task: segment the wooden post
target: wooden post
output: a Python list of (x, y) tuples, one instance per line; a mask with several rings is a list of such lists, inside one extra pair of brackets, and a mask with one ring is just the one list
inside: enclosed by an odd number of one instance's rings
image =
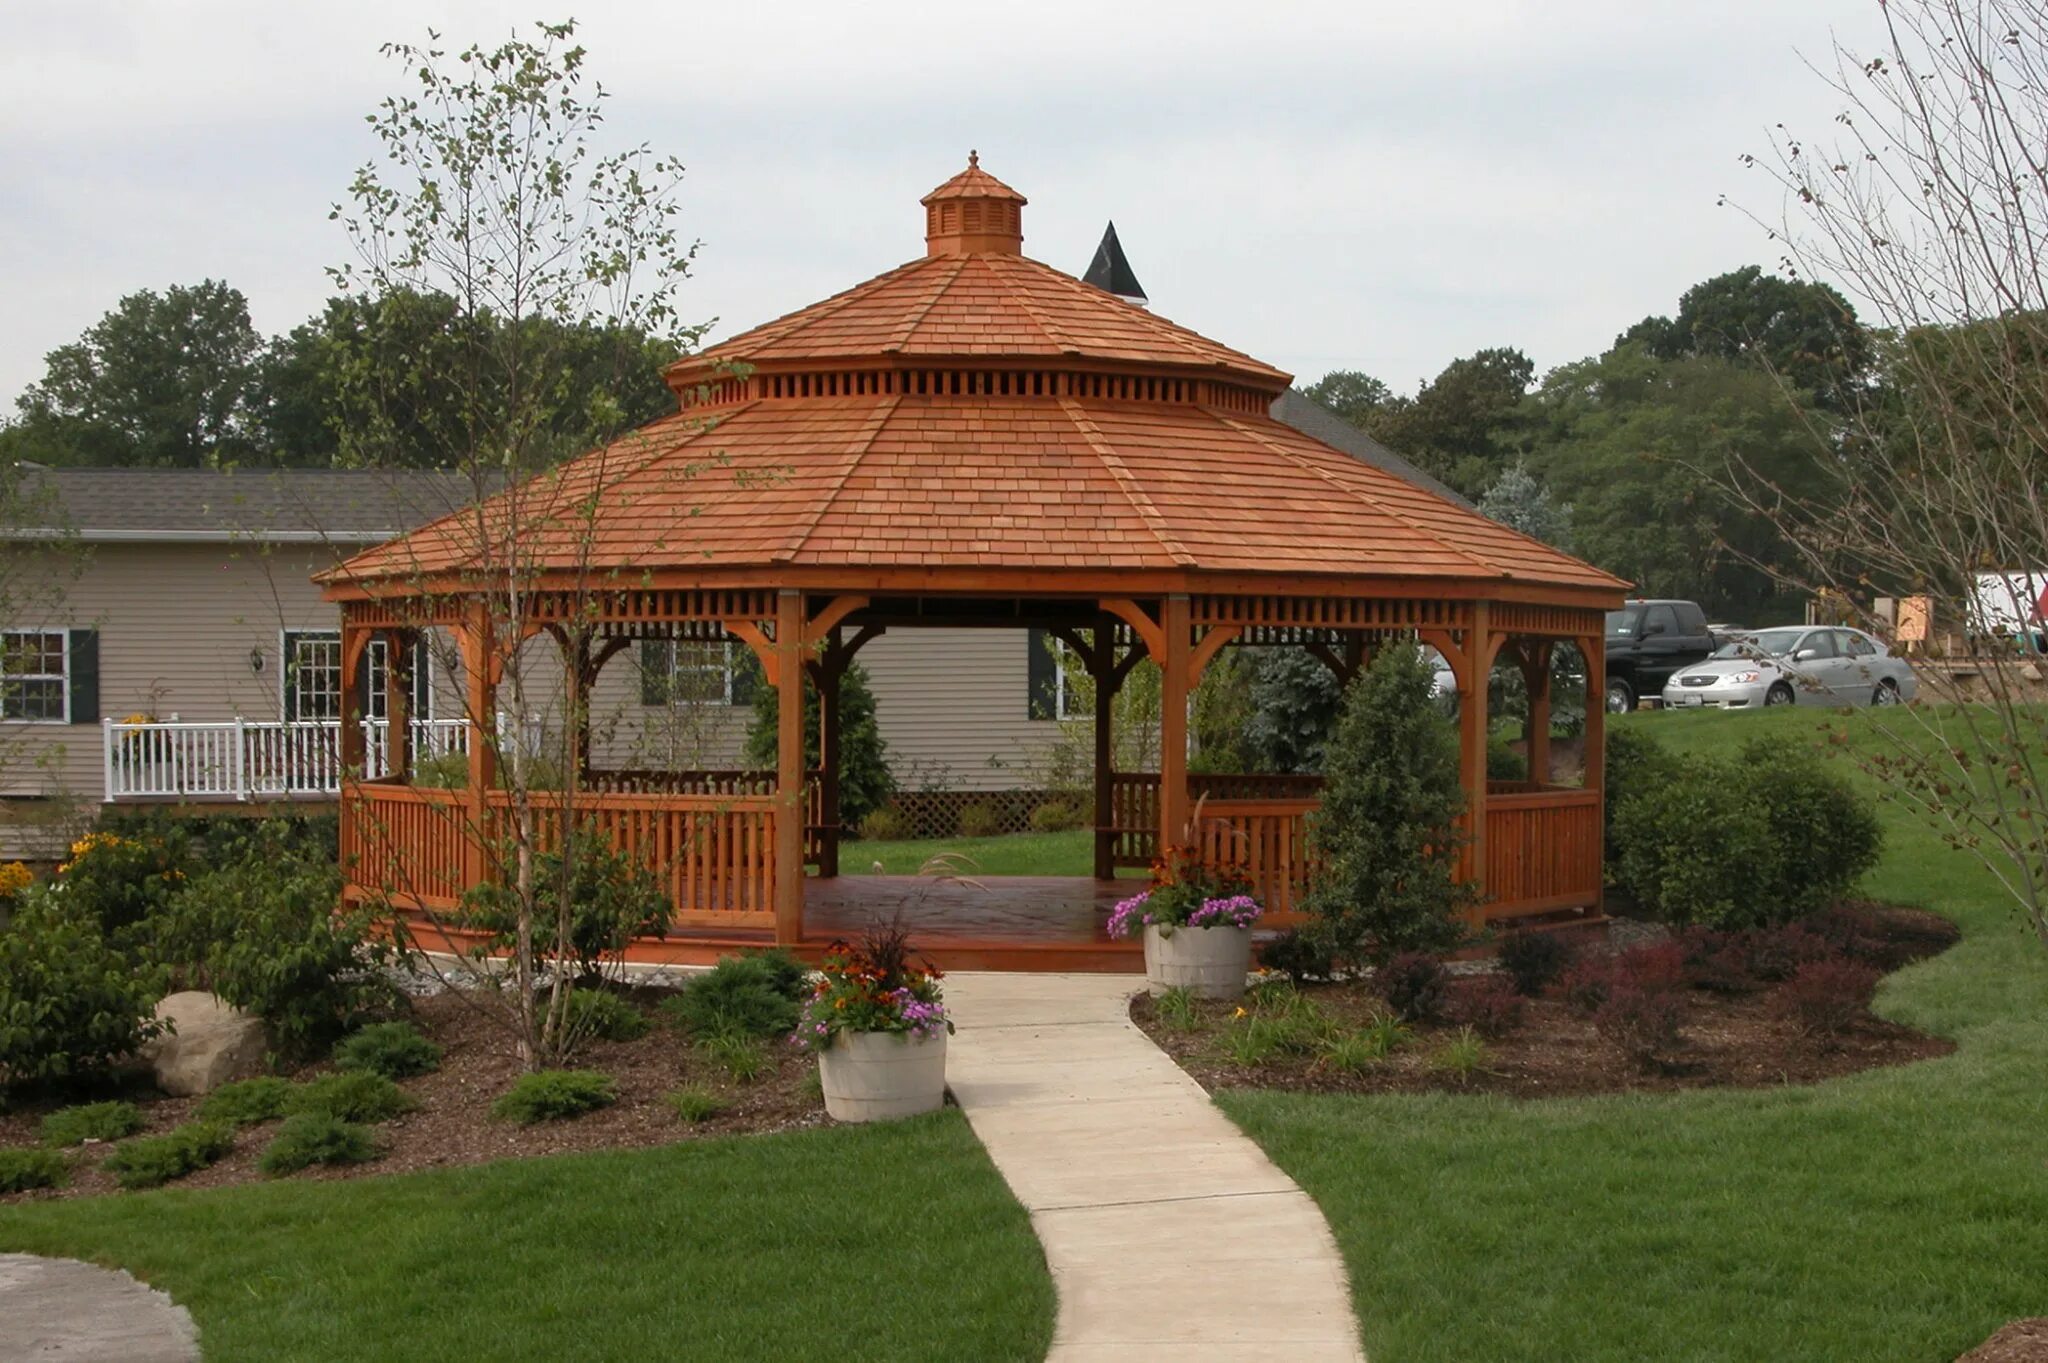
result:
[(556, 635), (562, 654), (567, 731), (566, 774), (573, 778), (572, 785), (578, 789), (587, 775), (591, 737), (589, 698), (592, 675), (590, 642), (587, 631), (572, 625)]
[(804, 603), (802, 592), (784, 588), (778, 592), (773, 649), (777, 664), (778, 714), (778, 803), (775, 829), (773, 878), (777, 944), (790, 947), (801, 943), (803, 931), (805, 794), (803, 667)]
[(1192, 633), (1189, 598), (1184, 594), (1168, 595), (1162, 603), (1161, 628), (1163, 643), (1161, 698), (1160, 795), (1161, 855), (1184, 836), (1190, 815), (1190, 800), (1187, 773), (1188, 741), (1188, 715), (1192, 670)]
[(1467, 797), (1467, 832), (1468, 882), (1477, 894), (1480, 907), (1474, 918), (1483, 918), (1486, 895), (1486, 868), (1488, 696), (1493, 653), (1487, 601), (1476, 601), (1464, 648), (1466, 671), (1460, 709), (1461, 773)]
[(1114, 879), (1113, 724), (1114, 699), (1120, 682), (1115, 666), (1114, 620), (1104, 613), (1096, 622), (1089, 661), (1094, 690), (1093, 722), (1094, 726), (1094, 875), (1097, 880)]
[(1524, 656), (1524, 675), (1527, 698), (1527, 716), (1525, 724), (1525, 741), (1530, 778), (1538, 787), (1550, 785), (1552, 710), (1551, 682), (1553, 645), (1549, 642), (1530, 642)]
[(363, 691), (360, 676), (373, 632), (344, 622), (342, 630), (338, 705), (339, 715), (337, 758), (343, 775), (348, 779), (361, 780), (366, 774), (366, 748), (363, 724), (367, 711), (367, 698)]
[[(1583, 735), (1583, 787), (1597, 794), (1596, 813), (1601, 829), (1605, 828), (1605, 729), (1604, 678), (1604, 632), (1575, 640), (1586, 669), (1585, 716)], [(1604, 912), (1604, 876), (1596, 874), (1591, 879), (1599, 885), (1591, 915), (1598, 919)], [(1604, 855), (1604, 847), (1597, 839), (1591, 855)]]
[(819, 739), (821, 823), (820, 874), (822, 878), (838, 877), (841, 809), (841, 688), (847, 665), (840, 628), (835, 626), (829, 633), (826, 650), (814, 673), (820, 697)]
[(413, 630), (395, 629), (386, 632), (386, 752), (385, 777), (401, 784), (409, 783), (411, 766), (410, 749), (410, 710), (413, 652), (416, 635)]
[(497, 780), (495, 711), (497, 674), (497, 654), (488, 602), (478, 601), (470, 610), (459, 637), (464, 671), (466, 716), (469, 724), (466, 805), (470, 827), (464, 841), (464, 875), (466, 887), (482, 884), (488, 870), (489, 796)]

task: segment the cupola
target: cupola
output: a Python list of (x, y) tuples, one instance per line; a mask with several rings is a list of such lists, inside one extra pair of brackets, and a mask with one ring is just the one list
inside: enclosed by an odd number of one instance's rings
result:
[(971, 151), (967, 168), (930, 192), (921, 201), (927, 212), (926, 238), (928, 256), (954, 256), (989, 253), (1021, 256), (1021, 210), (1027, 201), (1025, 197), (979, 167), (977, 152)]

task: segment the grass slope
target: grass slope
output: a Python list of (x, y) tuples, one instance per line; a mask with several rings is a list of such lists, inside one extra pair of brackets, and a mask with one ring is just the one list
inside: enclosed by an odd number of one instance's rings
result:
[(807, 1358), (1040, 1360), (1051, 1336), (1054, 1293), (1030, 1226), (957, 1112), (906, 1123), (688, 1143), (651, 1151), (511, 1161), (447, 1172), (333, 1183), (312, 1182), (99, 1198), (0, 1209), (0, 1248), (84, 1258), (128, 1269), (191, 1308), (209, 1363), (263, 1360), (543, 1363), (638, 1358), (737, 1360)]
[[(1864, 887), (1881, 898), (1933, 908), (1958, 920), (1966, 936), (1951, 952), (1890, 977), (1877, 1000), (1883, 1015), (1958, 1040), (1954, 1057), (1802, 1089), (1516, 1103), (1442, 1096), (1342, 1098), (1231, 1091), (1218, 1100), (1323, 1206), (1348, 1261), (1367, 1350), (1376, 1363), (1434, 1360), (1952, 1360), (2011, 1317), (2048, 1313), (2048, 1028), (2048, 961), (1979, 867), (1943, 846), (1908, 810), (1886, 804), (1887, 855)], [(1862, 720), (1798, 712), (1630, 717), (1678, 749), (1729, 754), (1751, 736), (1812, 742), (1823, 723), (1869, 742)]]

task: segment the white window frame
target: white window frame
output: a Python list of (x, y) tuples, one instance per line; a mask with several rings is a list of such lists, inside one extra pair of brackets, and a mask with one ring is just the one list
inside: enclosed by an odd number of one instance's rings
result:
[[(279, 713), (286, 722), (333, 722), (335, 717), (298, 718), (288, 713), (287, 697), (294, 688), (289, 681), (290, 669), (295, 661), (291, 653), (292, 642), (317, 639), (332, 642), (337, 651), (337, 711), (341, 692), (341, 637), (340, 630), (314, 629), (280, 629), (278, 654), (281, 660), (279, 680)], [(369, 640), (367, 653), (368, 695), (363, 698), (365, 717), (373, 723), (387, 720), (388, 695), (386, 690), (388, 643), (383, 637)], [(409, 718), (413, 720), (432, 720), (433, 686), (414, 679), (415, 692), (424, 701)], [(431, 669), (431, 650), (422, 646), (416, 665)]]
[[(315, 723), (332, 722), (338, 719), (342, 686), (341, 632), (337, 629), (310, 628), (306, 629), (280, 629), (278, 641), (278, 713), (284, 723)], [(304, 713), (304, 687), (294, 681), (297, 660), (293, 645), (316, 640), (331, 642), (335, 651), (335, 693), (336, 715), (307, 717)]]
[[(667, 659), (666, 693), (669, 706), (732, 706), (736, 668), (733, 640), (675, 638), (665, 640)], [(679, 679), (686, 673), (709, 674), (720, 672), (722, 684), (715, 695), (699, 696), (685, 695)], [(711, 649), (722, 651), (722, 662), (703, 661), (686, 664), (682, 661), (684, 647), (705, 649), (707, 658)]]
[(1085, 677), (1086, 672), (1067, 644), (1055, 636), (1047, 635), (1055, 665), (1055, 695), (1054, 718), (1061, 722), (1093, 718), (1092, 706), (1086, 713), (1081, 713), (1076, 706), (1069, 704), (1070, 697), (1069, 690), (1070, 660), (1075, 671)]
[[(4, 653), (7, 640), (13, 637), (56, 635), (60, 643), (61, 672), (57, 674), (43, 673), (26, 673), (10, 678), (0, 671), (0, 722), (12, 724), (67, 725), (71, 722), (71, 634), (68, 629), (29, 627), (0, 629), (0, 653)], [(4, 687), (8, 680), (31, 681), (55, 680), (59, 683), (60, 713), (57, 717), (26, 717), (7, 712)]]

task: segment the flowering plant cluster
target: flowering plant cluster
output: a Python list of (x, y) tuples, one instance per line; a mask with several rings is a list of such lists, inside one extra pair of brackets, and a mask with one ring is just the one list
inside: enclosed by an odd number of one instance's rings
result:
[(914, 962), (900, 932), (882, 932), (855, 946), (839, 940), (828, 948), (811, 996), (804, 1004), (799, 1025), (789, 1040), (800, 1048), (824, 1050), (843, 1032), (877, 1032), (902, 1034), (919, 1041), (954, 1031), (941, 998), (941, 971), (925, 962)]
[(0, 865), (0, 899), (12, 900), (33, 883), (33, 875), (25, 864), (18, 860)]
[(1116, 904), (1106, 927), (1111, 938), (1123, 938), (1150, 926), (1158, 926), (1166, 936), (1177, 927), (1251, 927), (1264, 912), (1255, 898), (1248, 894), (1205, 896), (1187, 893), (1184, 886), (1155, 887)]

